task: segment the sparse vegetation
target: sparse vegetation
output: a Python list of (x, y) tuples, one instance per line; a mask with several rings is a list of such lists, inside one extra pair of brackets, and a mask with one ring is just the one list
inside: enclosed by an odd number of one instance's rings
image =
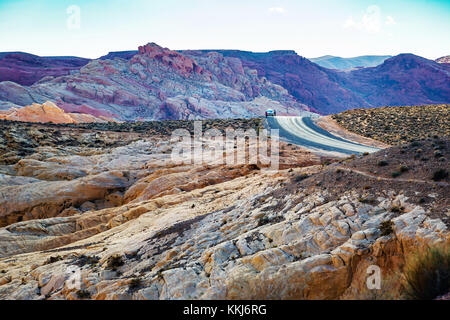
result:
[(418, 253), (409, 258), (404, 271), (405, 279), (404, 287), (406, 298), (417, 300), (429, 300), (446, 293), (450, 292), (450, 249), (446, 246), (434, 247)]
[(446, 179), (448, 177), (448, 173), (447, 170), (443, 169), (437, 169), (433, 174), (433, 175), (432, 179), (435, 181), (440, 181)]
[(295, 182), (299, 183), (300, 182), (308, 178), (310, 176), (306, 174), (301, 174), (299, 175), (298, 175), (294, 178)]
[(113, 255), (108, 258), (107, 264), (107, 268), (112, 270), (113, 271), (117, 271), (117, 267), (118, 268), (124, 265), (124, 262), (122, 256), (118, 255)]
[(391, 212), (396, 213), (400, 213), (404, 212), (404, 207), (399, 206), (395, 206), (395, 205), (391, 207), (390, 210)]
[(393, 222), (390, 220), (386, 221), (384, 221), (381, 223), (379, 228), (381, 232), (381, 236), (386, 236), (391, 234), (394, 232), (393, 227)]
[(266, 216), (263, 216), (259, 218), (258, 221), (257, 226), (259, 227), (267, 224), (270, 223), (270, 219)]
[(81, 267), (87, 264), (91, 266), (93, 266), (97, 264), (99, 262), (100, 258), (97, 256), (92, 256), (80, 255), (75, 261), (75, 265)]
[(416, 140), (431, 138), (450, 136), (450, 128), (447, 121), (450, 117), (450, 104), (442, 105), (409, 106), (401, 107), (385, 107), (366, 109), (356, 109), (333, 115), (333, 119), (337, 121), (343, 127), (360, 135), (394, 145), (398, 144), (411, 143), (410, 147), (418, 147), (422, 144)]
[(92, 296), (91, 295), (87, 290), (78, 290), (76, 293), (77, 297), (80, 299), (88, 299)]
[(383, 167), (388, 165), (389, 163), (385, 160), (382, 160), (378, 161), (377, 165), (380, 167)]
[(143, 283), (142, 279), (139, 277), (135, 278), (134, 278), (130, 281), (129, 286), (128, 288), (130, 292), (133, 292), (142, 287)]
[(375, 199), (370, 197), (364, 198), (366, 197), (361, 197), (357, 200), (361, 203), (373, 205), (377, 205), (378, 203), (379, 202)]
[(396, 172), (392, 172), (392, 174), (391, 174), (393, 178), (396, 178), (400, 176), (402, 174), (400, 172), (394, 171)]
[(50, 259), (49, 257), (45, 263), (46, 264), (51, 264), (62, 260), (64, 259), (60, 256), (51, 256)]

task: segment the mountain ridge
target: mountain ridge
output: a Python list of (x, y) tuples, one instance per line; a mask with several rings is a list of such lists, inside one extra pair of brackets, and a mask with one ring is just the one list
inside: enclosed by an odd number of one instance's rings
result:
[(377, 66), (344, 72), (323, 67), (298, 54), (292, 50), (278, 50), (257, 53), (239, 50), (172, 50), (150, 43), (136, 51), (111, 52), (95, 60), (73, 60), (69, 57), (43, 58), (31, 55), (24, 58), (8, 54), (0, 55), (0, 76), (2, 64), (14, 58), (18, 61), (24, 60), (20, 68), (28, 61), (38, 70), (38, 66), (53, 61), (59, 66), (49, 70), (60, 70), (64, 75), (46, 75), (30, 86), (25, 86), (12, 82), (0, 82), (0, 109), (4, 109), (52, 101), (67, 112), (86, 112), (94, 115), (126, 120), (189, 119), (193, 118), (261, 116), (266, 108), (275, 108), (286, 114), (296, 115), (304, 111), (311, 111), (323, 114), (330, 114), (350, 109), (386, 106), (450, 103), (450, 67), (412, 54), (402, 54), (387, 59)]
[(356, 68), (374, 67), (382, 63), (387, 59), (393, 57), (389, 55), (380, 56), (378, 55), (368, 55), (346, 58), (336, 56), (328, 55), (319, 57), (315, 58), (309, 58), (309, 60), (325, 68), (341, 70), (345, 71), (352, 70)]

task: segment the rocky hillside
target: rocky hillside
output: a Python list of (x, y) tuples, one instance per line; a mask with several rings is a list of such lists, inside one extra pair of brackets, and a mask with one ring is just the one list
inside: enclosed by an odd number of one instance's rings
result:
[(432, 137), (437, 136), (447, 137), (450, 136), (450, 126), (448, 120), (450, 116), (450, 105), (427, 105), (425, 106), (387, 107), (368, 109), (362, 109), (352, 110), (331, 116), (338, 124), (347, 129), (360, 135), (390, 144), (400, 144)]
[(308, 108), (294, 99), (285, 89), (257, 76), (257, 72), (243, 66), (240, 60), (232, 58), (226, 58), (217, 53), (211, 53), (195, 60), (191, 57), (168, 49), (162, 48), (155, 44), (149, 44), (139, 48), (139, 52), (130, 59), (98, 60), (91, 61), (76, 73), (51, 79), (44, 79), (30, 87), (24, 87), (12, 82), (0, 82), (0, 98), (5, 106), (23, 106), (34, 102), (41, 103), (50, 100), (67, 112), (89, 113), (95, 116), (102, 116), (124, 120), (142, 120), (216, 118), (231, 118), (261, 116), (267, 108), (275, 108), (282, 114), (299, 114)]
[[(363, 98), (353, 93), (351, 89), (341, 85), (343, 74), (337, 71), (324, 68), (299, 55), (294, 51), (273, 51), (266, 53), (257, 53), (234, 50), (219, 50), (220, 53), (227, 57), (233, 57), (238, 58), (243, 62), (244, 66), (257, 70), (260, 77), (265, 77), (272, 82), (277, 84), (287, 89), (290, 94), (294, 96), (297, 100), (311, 107), (313, 111), (325, 114), (332, 113), (349, 108), (355, 108), (368, 105)], [(209, 51), (201, 51), (205, 53)]]
[(335, 69), (339, 70), (348, 71), (357, 68), (375, 67), (383, 63), (387, 59), (393, 56), (362, 56), (350, 58), (345, 58), (328, 55), (316, 58), (309, 58), (309, 60), (323, 67), (330, 69)]
[[(332, 114), (349, 109), (418, 104), (450, 103), (450, 70), (448, 64), (435, 62), (410, 54), (403, 54), (387, 59), (378, 66), (345, 72), (325, 68), (300, 56), (294, 51), (272, 51), (265, 53), (258, 53), (235, 50), (183, 50), (177, 52), (162, 48), (155, 44), (149, 44), (135, 51), (112, 52), (88, 63), (85, 59), (55, 58), (44, 58), (22, 55), (0, 54), (0, 75), (6, 75), (0, 80), (9, 80), (0, 83), (0, 110), (43, 102), (50, 100), (67, 112), (87, 113), (96, 116), (113, 117), (120, 120), (140, 120), (249, 117), (260, 116), (268, 108), (277, 109), (279, 114), (295, 115), (305, 110), (310, 110), (324, 114)], [(34, 68), (31, 76), (24, 77), (22, 71)], [(60, 64), (68, 67), (60, 73), (54, 71)], [(1, 69), (1, 63), (5, 63), (6, 69)], [(31, 87), (19, 85), (33, 83)], [(45, 75), (62, 76), (54, 78)]]
[(0, 81), (12, 81), (22, 85), (29, 86), (42, 79), (47, 77), (51, 78), (70, 74), (71, 71), (77, 71), (91, 60), (77, 57), (43, 57), (21, 52), (12, 52), (10, 53), (0, 53)]
[(389, 59), (382, 64), (374, 68), (367, 68), (353, 71), (345, 76), (347, 83), (352, 86), (352, 91), (364, 98), (368, 105), (372, 107), (429, 104), (446, 103), (450, 103), (450, 67), (444, 64), (440, 64), (430, 60), (410, 54), (402, 54)]
[(295, 98), (323, 114), (337, 113), (349, 109), (378, 107), (388, 105), (392, 106), (401, 105), (445, 103), (450, 102), (450, 75), (448, 66), (410, 54), (402, 54), (386, 60), (380, 65), (374, 68), (366, 68), (349, 72), (341, 72), (324, 68), (298, 55), (293, 51), (275, 51), (267, 53), (257, 53), (228, 50), (218, 50), (225, 56), (237, 57), (242, 60), (244, 65), (257, 70), (259, 75), (265, 77), (272, 82), (280, 85), (287, 89)]
[[(323, 299), (398, 298), (403, 294), (399, 280), (408, 257), (423, 247), (450, 244), (448, 209), (449, 182), (447, 168), (449, 141), (441, 138), (422, 142), (420, 146), (393, 147), (368, 156), (363, 155), (342, 160), (322, 159), (293, 145), (281, 144), (281, 171), (269, 171), (258, 165), (222, 165), (206, 157), (205, 165), (186, 165), (174, 163), (170, 158), (174, 146), (166, 133), (176, 126), (190, 128), (192, 122), (63, 124), (47, 125), (2, 121), (3, 159), (0, 169), (0, 299)], [(366, 287), (367, 267), (378, 265), (382, 270), (383, 290), (368, 292)], [(222, 130), (230, 124), (220, 119), (203, 124)], [(240, 120), (240, 128), (259, 128), (258, 120)], [(390, 173), (400, 166), (408, 167), (395, 177)], [(428, 161), (415, 158), (419, 148)], [(439, 146), (440, 156), (435, 158), (435, 146)], [(205, 148), (213, 142), (205, 137)]]

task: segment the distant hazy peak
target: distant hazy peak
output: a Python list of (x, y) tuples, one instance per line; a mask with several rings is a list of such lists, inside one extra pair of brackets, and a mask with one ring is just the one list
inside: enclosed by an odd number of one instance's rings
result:
[(329, 55), (315, 58), (310, 58), (309, 60), (321, 66), (329, 69), (346, 70), (351, 70), (357, 68), (374, 67), (383, 63), (387, 59), (393, 57), (388, 55), (384, 56), (370, 55), (347, 58), (345, 58)]

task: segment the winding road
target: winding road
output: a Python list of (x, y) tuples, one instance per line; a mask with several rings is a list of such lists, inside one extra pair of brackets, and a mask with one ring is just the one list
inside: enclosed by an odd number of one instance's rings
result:
[(346, 154), (357, 154), (366, 152), (371, 153), (378, 151), (380, 149), (353, 142), (334, 135), (316, 125), (311, 117), (299, 117), (280, 116), (276, 117), (267, 117), (267, 124), (269, 129), (278, 129), (279, 131), (280, 140), (292, 143), (316, 151), (336, 152)]

